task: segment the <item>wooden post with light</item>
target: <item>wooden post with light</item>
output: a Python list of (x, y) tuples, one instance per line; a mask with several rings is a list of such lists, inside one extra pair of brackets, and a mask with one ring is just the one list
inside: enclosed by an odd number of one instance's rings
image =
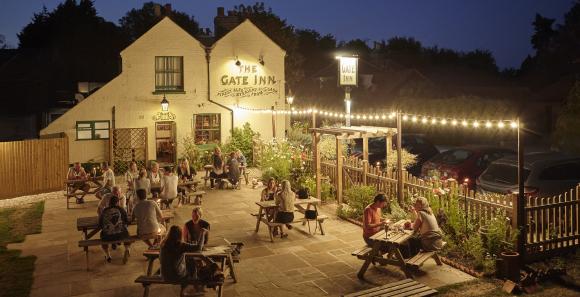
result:
[(352, 105), (351, 96), (351, 88), (358, 86), (358, 58), (355, 54), (350, 56), (336, 56), (336, 59), (339, 60), (338, 74), (338, 78), (337, 82), (339, 86), (344, 87), (345, 93), (345, 99), (344, 97), (346, 114), (345, 117), (345, 125), (350, 128), (351, 122), (351, 103)]

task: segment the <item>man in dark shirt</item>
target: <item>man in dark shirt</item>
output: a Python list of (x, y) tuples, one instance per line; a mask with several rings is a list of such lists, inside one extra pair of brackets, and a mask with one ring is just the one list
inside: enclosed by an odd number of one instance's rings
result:
[[(104, 241), (117, 241), (129, 237), (127, 226), (129, 222), (126, 211), (122, 208), (118, 206), (119, 198), (115, 196), (110, 198), (109, 206), (102, 211), (99, 217), (99, 225), (101, 228), (101, 239)], [(101, 246), (105, 253), (105, 260), (110, 263), (111, 262), (111, 258), (108, 247), (108, 243)], [(125, 263), (127, 262), (129, 255), (129, 249), (130, 243), (125, 243), (125, 251), (123, 261)]]

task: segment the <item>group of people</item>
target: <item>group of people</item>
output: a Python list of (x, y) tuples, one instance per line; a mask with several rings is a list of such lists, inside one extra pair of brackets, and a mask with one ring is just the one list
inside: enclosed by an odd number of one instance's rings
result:
[(241, 166), (243, 169), (247, 162), (245, 157), (240, 150), (233, 151), (229, 154), (229, 158), (225, 161), (220, 148), (215, 146), (214, 152), (211, 157), (212, 163), (212, 168), (210, 174), (210, 185), (212, 189), (215, 187), (215, 182), (220, 180), (225, 179), (229, 180), (231, 184), (235, 187), (237, 186), (240, 180), (241, 170)]
[[(402, 250), (403, 256), (410, 257), (416, 254), (421, 250), (428, 251), (435, 251), (441, 249), (443, 245), (442, 234), (434, 214), (427, 199), (423, 197), (416, 197), (415, 201), (411, 210), (415, 218), (414, 222), (406, 221), (403, 227), (407, 229), (413, 230), (414, 236), (410, 238), (407, 244), (407, 248)], [(379, 194), (374, 197), (374, 201), (365, 208), (363, 215), (363, 239), (371, 248), (374, 244), (374, 240), (371, 237), (383, 229), (390, 221), (382, 216), (382, 210), (387, 204), (387, 197), (383, 194)]]
[[(270, 178), (261, 193), (261, 201), (266, 201), (273, 200), (277, 206), (277, 208), (266, 212), (266, 216), (268, 220), (284, 224), (288, 230), (292, 230), (292, 225), (290, 223), (294, 221), (294, 207), (296, 196), (296, 194), (292, 191), (290, 181), (284, 179), (279, 187), (274, 178)], [(284, 233), (284, 229), (281, 225), (279, 234), (277, 227), (273, 232), (276, 237), (278, 233), (282, 239), (288, 237), (288, 233)]]

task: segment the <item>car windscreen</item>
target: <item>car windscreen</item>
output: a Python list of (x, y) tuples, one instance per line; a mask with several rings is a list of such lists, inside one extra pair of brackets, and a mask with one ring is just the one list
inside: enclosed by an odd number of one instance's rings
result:
[(459, 149), (455, 150), (451, 150), (440, 154), (436, 156), (432, 159), (432, 162), (453, 165), (459, 164), (470, 158), (473, 153), (471, 151), (462, 149)]
[[(518, 170), (517, 166), (513, 165), (501, 164), (491, 164), (485, 172), (480, 176), (481, 180), (490, 182), (506, 184), (513, 185), (517, 184), (517, 176)], [(527, 180), (530, 170), (524, 168), (523, 181)]]

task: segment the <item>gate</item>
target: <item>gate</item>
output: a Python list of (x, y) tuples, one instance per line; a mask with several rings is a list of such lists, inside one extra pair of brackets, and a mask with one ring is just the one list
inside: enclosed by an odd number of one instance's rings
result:
[(114, 172), (117, 174), (121, 174), (127, 171), (131, 161), (135, 161), (139, 167), (145, 167), (148, 155), (147, 146), (147, 128), (121, 128), (112, 130), (111, 147), (111, 158), (110, 163), (112, 164)]

